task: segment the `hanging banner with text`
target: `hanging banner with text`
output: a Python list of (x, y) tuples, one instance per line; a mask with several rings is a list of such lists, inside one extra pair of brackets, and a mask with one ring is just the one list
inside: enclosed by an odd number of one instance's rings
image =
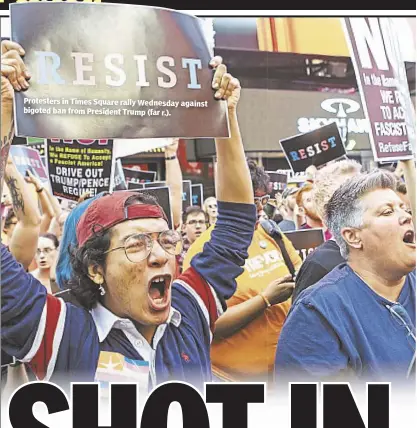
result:
[(127, 183), (131, 183), (135, 184), (146, 183), (155, 182), (156, 172), (150, 171), (144, 171), (127, 168), (123, 168), (124, 175)]
[(65, 199), (77, 201), (83, 193), (88, 192), (93, 196), (103, 191), (110, 191), (111, 179), (113, 172), (113, 140), (71, 140), (47, 139), (47, 158), (49, 177), (53, 195)]
[(324, 234), (322, 228), (316, 228), (314, 229), (310, 229), (284, 232), (284, 234), (292, 243), (294, 247), (298, 252), (303, 262), (309, 253), (310, 254), (315, 248), (324, 243)]
[(184, 213), (188, 207), (192, 205), (192, 190), (191, 186), (192, 186), (191, 180), (183, 180), (183, 186), (182, 205), (182, 209)]
[(270, 178), (269, 187), (269, 193), (270, 197), (274, 199), (277, 192), (278, 193), (282, 193), (285, 189), (287, 186), (288, 178), (288, 174), (276, 172), (268, 171), (266, 171)]
[(199, 206), (203, 209), (203, 203), (204, 199), (203, 192), (203, 184), (192, 184), (191, 188), (192, 192), (192, 205), (195, 206)]
[(172, 137), (197, 138), (229, 136), (226, 101), (216, 101), (212, 85), (213, 70), (209, 66), (211, 57), (200, 20), (194, 16), (171, 10), (138, 5), (42, 2), (38, 3), (21, 3), (10, 5), (12, 39), (26, 49), (25, 64), (32, 74), (29, 90), (15, 93), (16, 134), (22, 136), (72, 138), (78, 139), (93, 138), (163, 138)]
[(116, 159), (114, 169), (114, 176), (113, 174), (114, 179), (113, 186), (113, 190), (117, 191), (120, 190), (127, 190), (128, 188), (125, 178), (125, 177), (121, 161), (120, 159)]
[(36, 177), (40, 179), (44, 184), (49, 182), (47, 173), (38, 150), (27, 146), (21, 145), (11, 145), (9, 152), (9, 156), (11, 156), (14, 163), (21, 175), (25, 177), (27, 175), (27, 171), (29, 171)]
[(375, 161), (383, 161), (412, 159), (415, 146), (415, 115), (408, 87), (406, 72), (398, 43), (397, 34), (392, 28), (391, 18), (370, 18), (357, 17), (353, 18), (342, 18), (347, 39), (365, 113), (371, 125), (370, 140)]
[(307, 133), (299, 134), (286, 139), (280, 140), (280, 144), (290, 166), (294, 173), (303, 172), (311, 165), (318, 167), (325, 164), (330, 161), (338, 159), (346, 155), (346, 151), (340, 135), (338, 127), (336, 123), (332, 123)]

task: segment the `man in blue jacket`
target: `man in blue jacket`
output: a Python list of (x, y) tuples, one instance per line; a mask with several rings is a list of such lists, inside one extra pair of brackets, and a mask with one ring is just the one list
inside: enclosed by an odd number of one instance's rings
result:
[(352, 177), (335, 192), (326, 207), (326, 222), (347, 261), (334, 269), (316, 284), (303, 292), (292, 308), (282, 331), (276, 354), (276, 381), (323, 381), (356, 379), (370, 381), (405, 381), (415, 373), (415, 321), (416, 317), (415, 234), (410, 211), (396, 193), (396, 183), (392, 176), (382, 171)]

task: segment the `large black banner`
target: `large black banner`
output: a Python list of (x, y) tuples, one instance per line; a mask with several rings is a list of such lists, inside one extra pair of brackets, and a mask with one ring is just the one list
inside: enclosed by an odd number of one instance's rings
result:
[(331, 123), (313, 131), (291, 137), (280, 141), (281, 146), (294, 173), (305, 171), (311, 165), (318, 167), (325, 164), (330, 161), (340, 158), (346, 154), (346, 150), (342, 141), (338, 127), (336, 123)]
[(62, 198), (77, 201), (82, 194), (88, 191), (92, 197), (103, 191), (110, 191), (113, 163), (113, 140), (65, 140), (53, 139), (47, 141), (47, 160), (49, 177), (53, 195)]
[(37, 3), (20, 3), (11, 5), (11, 23), (12, 39), (22, 45), (26, 52), (25, 62), (32, 75), (29, 89), (15, 95), (16, 129), (18, 136), (73, 138), (102, 138), (229, 137), (226, 101), (216, 101), (211, 85), (213, 72), (209, 65), (211, 57), (200, 20), (194, 16), (171, 10), (137, 5), (41, 2)]

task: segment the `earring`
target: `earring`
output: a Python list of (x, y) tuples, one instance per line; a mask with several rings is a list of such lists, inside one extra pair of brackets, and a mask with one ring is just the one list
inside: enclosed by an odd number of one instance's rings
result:
[(104, 296), (106, 292), (102, 284), (100, 284), (99, 289), (100, 295), (103, 296)]

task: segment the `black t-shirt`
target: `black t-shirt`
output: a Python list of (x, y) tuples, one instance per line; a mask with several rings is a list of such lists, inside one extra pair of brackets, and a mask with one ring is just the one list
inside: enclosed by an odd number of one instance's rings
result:
[(295, 289), (292, 298), (293, 304), (302, 291), (316, 283), (335, 268), (338, 265), (346, 261), (341, 255), (339, 245), (332, 239), (325, 242), (318, 247), (311, 253), (307, 257), (303, 263), (297, 275)]

